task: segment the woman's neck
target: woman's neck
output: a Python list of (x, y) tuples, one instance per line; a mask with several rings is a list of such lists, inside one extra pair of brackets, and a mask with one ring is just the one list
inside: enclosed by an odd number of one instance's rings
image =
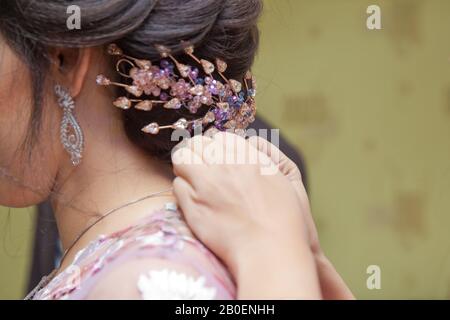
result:
[(61, 167), (56, 178), (54, 190), (51, 200), (64, 250), (68, 249), (76, 240), (76, 243), (67, 255), (65, 263), (72, 260), (75, 253), (100, 234), (108, 234), (126, 227), (133, 223), (141, 217), (161, 208), (166, 202), (174, 202), (171, 192), (141, 201), (123, 208), (106, 217), (87, 231), (81, 239), (77, 240), (78, 236), (108, 212), (142, 198), (171, 188), (173, 176), (170, 166), (152, 158), (142, 150), (130, 142), (124, 133), (119, 119), (100, 122), (95, 128), (90, 126), (84, 130), (86, 144), (82, 163), (77, 167), (72, 167), (69, 158)]

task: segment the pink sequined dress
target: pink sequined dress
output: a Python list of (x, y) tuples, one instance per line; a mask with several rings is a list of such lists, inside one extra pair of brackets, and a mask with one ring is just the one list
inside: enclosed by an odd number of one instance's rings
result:
[(32, 293), (31, 299), (95, 299), (99, 298), (126, 299), (236, 299), (235, 285), (229, 273), (217, 257), (212, 254), (205, 246), (192, 236), (178, 211), (168, 203), (165, 209), (150, 215), (130, 227), (106, 236), (101, 235), (78, 253), (69, 267), (59, 274), (43, 287)]

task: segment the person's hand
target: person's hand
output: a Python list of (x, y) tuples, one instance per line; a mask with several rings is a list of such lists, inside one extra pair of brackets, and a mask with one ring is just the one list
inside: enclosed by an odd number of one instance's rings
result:
[[(271, 174), (263, 174), (262, 166), (274, 163), (268, 156), (255, 148), (252, 143), (236, 135), (225, 133), (218, 133), (211, 138), (203, 136), (196, 136), (174, 152), (172, 157), (176, 178), (174, 182), (174, 192), (187, 222), (196, 236), (209, 248), (224, 261), (231, 270), (235, 270), (238, 262), (244, 256), (265, 246), (289, 248), (296, 250), (304, 247), (309, 250), (309, 233), (304, 219), (310, 214), (302, 212), (309, 209), (309, 205), (301, 201), (307, 201), (306, 193), (302, 194), (302, 185), (297, 185), (296, 180), (291, 181), (279, 171)], [(236, 162), (247, 157), (247, 161)]]
[(307, 227), (310, 247), (314, 255), (318, 256), (323, 254), (320, 244), (317, 230), (311, 211), (309, 199), (303, 183), (301, 173), (297, 165), (274, 145), (262, 137), (257, 136), (253, 136), (248, 139), (249, 143), (259, 150), (261, 152), (269, 157), (284, 176), (290, 181), (300, 200), (302, 207), (301, 213), (303, 213)]
[(354, 299), (353, 295), (324, 253), (320, 245), (318, 234), (311, 212), (309, 200), (302, 181), (301, 173), (296, 164), (284, 154), (274, 145), (263, 138), (255, 136), (249, 139), (249, 142), (261, 152), (265, 154), (277, 165), (279, 169), (291, 182), (298, 196), (303, 207), (301, 212), (304, 216), (307, 228), (310, 248), (314, 256), (316, 266), (322, 291), (322, 294), (325, 299)]

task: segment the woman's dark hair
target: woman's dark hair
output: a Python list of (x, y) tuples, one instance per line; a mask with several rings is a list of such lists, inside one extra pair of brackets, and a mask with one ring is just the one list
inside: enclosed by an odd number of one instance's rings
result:
[[(195, 45), (197, 55), (207, 59), (220, 58), (228, 62), (227, 77), (240, 79), (253, 63), (259, 41), (257, 21), (262, 9), (262, 0), (82, 0), (74, 2), (69, 0), (39, 1), (24, 0), (0, 0), (0, 32), (11, 47), (28, 66), (30, 70), (34, 95), (34, 106), (31, 119), (31, 136), (35, 136), (39, 128), (44, 94), (46, 75), (50, 64), (47, 54), (50, 48), (55, 46), (79, 48), (106, 45), (115, 41), (129, 56), (156, 60), (160, 57), (153, 44), (162, 44), (172, 49), (175, 55), (182, 51), (180, 41), (187, 41)], [(171, 150), (175, 144), (170, 138), (171, 133), (166, 131), (150, 138), (139, 130), (145, 125), (154, 121), (166, 124), (173, 123), (181, 117), (192, 118), (188, 111), (157, 111), (147, 112), (131, 109), (124, 112), (124, 125), (130, 139), (153, 155), (161, 159), (168, 160)], [(81, 30), (68, 30), (67, 25), (67, 7), (75, 4), (81, 8)]]

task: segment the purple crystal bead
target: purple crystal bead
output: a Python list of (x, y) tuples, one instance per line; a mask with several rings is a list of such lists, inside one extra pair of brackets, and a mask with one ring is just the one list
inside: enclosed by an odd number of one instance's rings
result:
[(225, 129), (223, 123), (224, 122), (220, 122), (216, 121), (214, 124), (215, 128), (216, 128), (221, 131), (225, 131)]
[(160, 64), (161, 68), (165, 69), (169, 67), (170, 63), (168, 60), (164, 59), (162, 60), (161, 60)]
[(169, 95), (165, 92), (163, 92), (161, 93), (159, 98), (163, 101), (168, 101), (169, 99)]
[(216, 122), (222, 122), (227, 120), (229, 115), (226, 111), (218, 109), (215, 109), (214, 111)]
[(208, 91), (212, 93), (210, 94), (217, 95), (219, 94), (219, 92), (218, 88), (214, 85), (212, 84), (208, 86)]
[(189, 73), (189, 76), (194, 80), (196, 80), (197, 79), (199, 74), (199, 69), (197, 68), (192, 69)]
[(231, 106), (236, 108), (239, 107), (237, 103), (239, 100), (240, 99), (236, 96), (232, 96), (228, 98), (228, 102), (230, 105)]

